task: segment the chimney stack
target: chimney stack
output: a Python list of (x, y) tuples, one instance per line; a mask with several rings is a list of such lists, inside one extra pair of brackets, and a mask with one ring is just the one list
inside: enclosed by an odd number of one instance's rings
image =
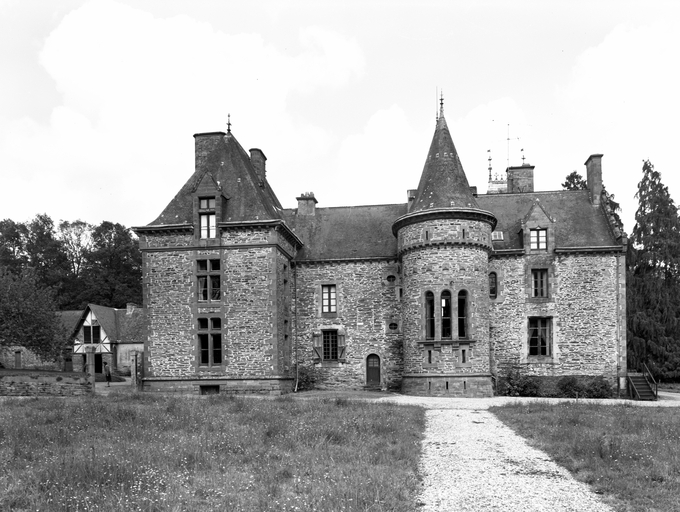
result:
[(224, 132), (210, 132), (208, 133), (200, 133), (194, 135), (195, 141), (195, 170), (202, 169), (205, 165), (208, 155), (215, 149), (216, 149), (223, 140), (226, 135)]
[(410, 209), (415, 199), (417, 191), (417, 189), (411, 189), (407, 190), (407, 211), (410, 211)]
[(595, 206), (599, 206), (602, 190), (602, 171), (601, 164), (602, 154), (594, 154), (589, 157), (585, 163), (587, 171), (587, 187), (590, 193), (591, 203)]
[(315, 216), (315, 206), (318, 202), (315, 198), (313, 192), (308, 192), (306, 193), (302, 193), (301, 196), (296, 198), (298, 202), (298, 215)]
[(250, 154), (251, 162), (258, 176), (260, 186), (263, 186), (266, 179), (266, 161), (267, 159), (262, 150), (255, 148), (250, 149)]
[(507, 192), (511, 193), (534, 192), (534, 168), (536, 167), (529, 164), (523, 164), (520, 166), (516, 166), (508, 167), (506, 171), (507, 173)]

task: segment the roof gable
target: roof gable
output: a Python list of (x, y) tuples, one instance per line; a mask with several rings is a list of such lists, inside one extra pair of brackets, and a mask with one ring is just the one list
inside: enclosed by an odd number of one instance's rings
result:
[(243, 221), (280, 219), (280, 204), (266, 179), (258, 176), (252, 164), (249, 156), (231, 133), (197, 134), (197, 147), (196, 170), (190, 178), (166, 207), (158, 218), (148, 225), (194, 224), (194, 196), (208, 190), (220, 191), (227, 200), (218, 221)]

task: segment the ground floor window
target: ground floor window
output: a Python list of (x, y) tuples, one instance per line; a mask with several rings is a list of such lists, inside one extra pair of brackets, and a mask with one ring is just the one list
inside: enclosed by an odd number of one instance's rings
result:
[(552, 356), (552, 351), (551, 344), (552, 318), (548, 317), (529, 317), (529, 356)]
[(336, 330), (322, 330), (323, 344), (323, 360), (338, 360), (338, 334)]
[(222, 363), (222, 345), (221, 318), (198, 318), (198, 341), (199, 365), (205, 367), (220, 366)]

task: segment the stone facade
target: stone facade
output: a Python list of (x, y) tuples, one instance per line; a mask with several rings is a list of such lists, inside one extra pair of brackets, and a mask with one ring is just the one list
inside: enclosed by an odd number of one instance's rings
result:
[(552, 378), (569, 375), (603, 376), (612, 383), (625, 384), (625, 234), (613, 223), (606, 201), (593, 191), (601, 187), (601, 154), (588, 159), (588, 191), (533, 192), (533, 165), (514, 168), (506, 191), (494, 181), (490, 194), (480, 195), (469, 185), (441, 111), (418, 189), (408, 190), (406, 204), (351, 207), (319, 208), (312, 192), (298, 196), (298, 208), (283, 209), (266, 180), (266, 158), (259, 148), (246, 153), (231, 133), (196, 134), (196, 170), (187, 183), (153, 223), (136, 229), (143, 255), (145, 305), (149, 327), (144, 353), (143, 389), (198, 393), (285, 393), (305, 384), (321, 389), (395, 389), (412, 394), (452, 396), (492, 396), (496, 381), (512, 370)]
[(91, 394), (93, 389), (92, 382), (94, 376), (73, 375), (62, 373), (32, 372), (26, 371), (21, 373), (15, 372), (0, 372), (0, 396), (79, 396)]

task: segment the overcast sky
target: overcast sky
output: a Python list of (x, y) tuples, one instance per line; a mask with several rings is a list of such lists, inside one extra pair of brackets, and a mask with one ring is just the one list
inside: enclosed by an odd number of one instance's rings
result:
[(643, 160), (650, 158), (676, 201), (680, 200), (677, 148), (680, 137), (680, 2), (672, 1), (382, 1), (290, 2), (161, 0), (0, 0), (0, 217), (24, 222), (43, 212), (58, 220), (112, 221), (135, 227), (152, 222), (194, 171), (194, 133), (226, 131), (227, 115), (231, 114), (232, 132), (246, 150), (258, 146), (267, 156), (268, 179), (284, 207), (295, 207), (298, 194), (313, 190), (321, 207), (406, 202), (406, 190), (417, 186), (435, 126), (437, 88), (443, 91), (446, 118), (470, 183), (485, 193), (490, 153), (494, 174), (521, 163), (522, 153), (535, 168), (535, 190), (556, 190), (573, 169), (585, 176), (584, 162), (590, 154), (603, 153), (603, 183), (622, 205), (626, 232), (632, 231)]

